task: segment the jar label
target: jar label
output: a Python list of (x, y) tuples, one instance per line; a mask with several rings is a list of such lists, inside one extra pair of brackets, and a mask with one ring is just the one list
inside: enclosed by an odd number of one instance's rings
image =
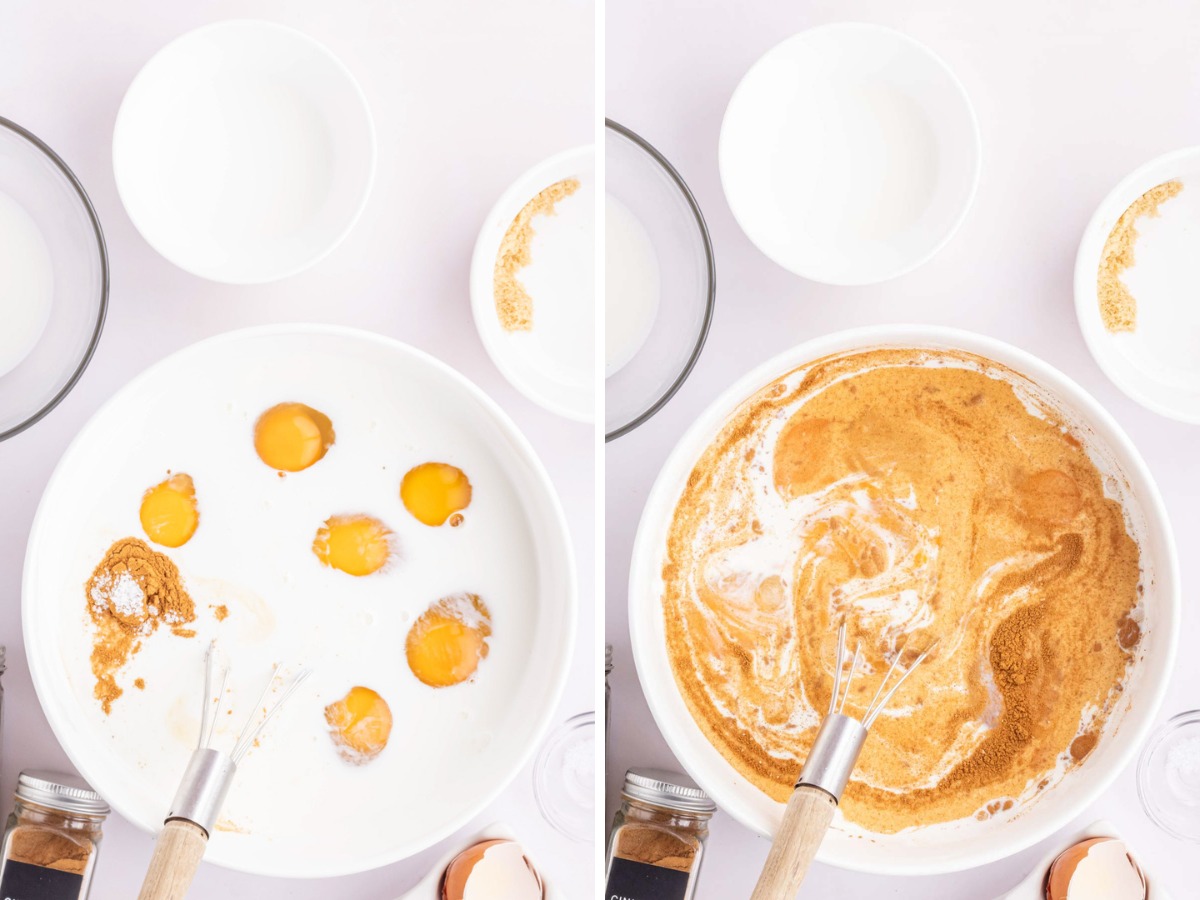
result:
[(0, 877), (0, 900), (78, 900), (82, 893), (83, 875), (30, 864), (9, 859), (3, 863), (3, 873)]
[(603, 900), (684, 900), (687, 894), (691, 873), (622, 858), (612, 858)]

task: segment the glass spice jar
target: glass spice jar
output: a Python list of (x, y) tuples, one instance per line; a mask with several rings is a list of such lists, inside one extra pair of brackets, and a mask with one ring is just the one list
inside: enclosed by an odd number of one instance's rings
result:
[(89, 892), (101, 838), (101, 826), (110, 809), (102, 798), (77, 777), (44, 771), (24, 771), (19, 775), (13, 811), (7, 821), (0, 854), (0, 897), (22, 900), (29, 897), (41, 900), (84, 900)]
[(687, 776), (675, 772), (640, 768), (627, 770), (620, 809), (614, 817), (607, 853), (605, 898), (624, 900), (689, 900), (693, 897), (708, 835), (708, 823), (716, 808), (714, 802)]

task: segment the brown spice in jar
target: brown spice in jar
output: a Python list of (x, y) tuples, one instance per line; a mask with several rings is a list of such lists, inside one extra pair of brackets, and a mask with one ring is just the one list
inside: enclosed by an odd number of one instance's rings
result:
[(618, 833), (614, 853), (615, 857), (682, 872), (691, 871), (697, 854), (698, 842), (684, 837), (671, 831), (650, 825), (630, 824), (622, 827)]
[(14, 829), (11, 836), (9, 858), (13, 861), (69, 873), (82, 874), (86, 869), (92, 850), (91, 843), (80, 843), (52, 829), (26, 825)]
[(85, 587), (89, 614), (96, 628), (90, 665), (96, 680), (94, 695), (101, 703), (106, 714), (111, 712), (113, 702), (124, 693), (116, 681), (116, 674), (141, 647), (142, 641), (164, 624), (178, 637), (194, 637), (195, 631), (186, 627), (196, 619), (194, 602), (185, 589), (177, 567), (166, 555), (154, 550), (141, 540), (131, 537), (118, 540), (111, 546), (93, 572)]

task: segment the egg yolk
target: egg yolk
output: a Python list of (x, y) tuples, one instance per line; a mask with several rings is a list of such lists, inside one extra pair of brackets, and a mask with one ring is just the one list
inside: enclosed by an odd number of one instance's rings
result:
[(342, 698), (325, 707), (325, 717), (330, 729), (331, 737), (340, 754), (348, 761), (357, 764), (363, 764), (377, 757), (386, 747), (392, 727), (392, 714), (386, 701), (374, 690), (361, 686), (355, 686)]
[(166, 547), (177, 548), (187, 542), (197, 529), (199, 516), (193, 479), (188, 474), (178, 473), (145, 492), (140, 509), (140, 521), (145, 532), (151, 541)]
[(265, 464), (280, 471), (297, 472), (305, 469), (322, 459), (335, 439), (331, 421), (325, 414), (303, 404), (289, 402), (279, 404), (265, 411), (256, 422), (254, 438), (256, 452)]
[[(426, 525), (439, 526), (470, 504), (472, 493), (472, 487), (466, 475), (459, 469), (448, 464), (431, 462), (420, 465), (410, 470), (403, 478), (400, 491), (403, 504), (413, 516)], [(461, 524), (462, 516), (455, 516), (452, 525)]]
[(393, 537), (392, 533), (380, 520), (364, 515), (338, 516), (328, 518), (318, 531), (313, 543), (313, 552), (323, 564), (355, 576), (363, 576), (376, 572), (386, 564), (391, 556)]
[(461, 594), (441, 599), (429, 607), (412, 626), (406, 640), (407, 661), (414, 675), (425, 684), (435, 687), (446, 687), (464, 682), (474, 674), (480, 662), (488, 653), (487, 638), (491, 635), (490, 615), (482, 600), (474, 594)]

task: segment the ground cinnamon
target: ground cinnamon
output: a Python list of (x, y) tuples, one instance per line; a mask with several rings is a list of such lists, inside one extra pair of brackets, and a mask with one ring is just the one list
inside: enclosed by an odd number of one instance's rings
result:
[(8, 858), (14, 861), (75, 874), (83, 873), (92, 854), (93, 846), (90, 841), (81, 842), (50, 828), (27, 825), (15, 827), (10, 837)]
[(617, 857), (682, 872), (690, 871), (697, 854), (699, 839), (684, 837), (671, 831), (651, 825), (628, 824), (618, 832), (613, 855)]
[(96, 680), (94, 695), (101, 703), (106, 714), (111, 712), (112, 703), (124, 693), (117, 683), (116, 674), (141, 647), (143, 641), (164, 624), (179, 637), (193, 637), (196, 631), (186, 627), (196, 619), (194, 602), (185, 589), (177, 567), (166, 555), (154, 550), (141, 540), (130, 537), (116, 541), (108, 550), (85, 586), (89, 614), (96, 628), (90, 665)]
[(1137, 320), (1137, 301), (1119, 276), (1136, 262), (1134, 249), (1138, 236), (1136, 221), (1145, 216), (1153, 217), (1159, 215), (1159, 206), (1179, 193), (1183, 187), (1182, 182), (1175, 180), (1158, 185), (1142, 195), (1129, 206), (1121, 216), (1106, 240), (1101, 256), (1097, 280), (1097, 290), (1102, 322), (1110, 333), (1135, 331)]

